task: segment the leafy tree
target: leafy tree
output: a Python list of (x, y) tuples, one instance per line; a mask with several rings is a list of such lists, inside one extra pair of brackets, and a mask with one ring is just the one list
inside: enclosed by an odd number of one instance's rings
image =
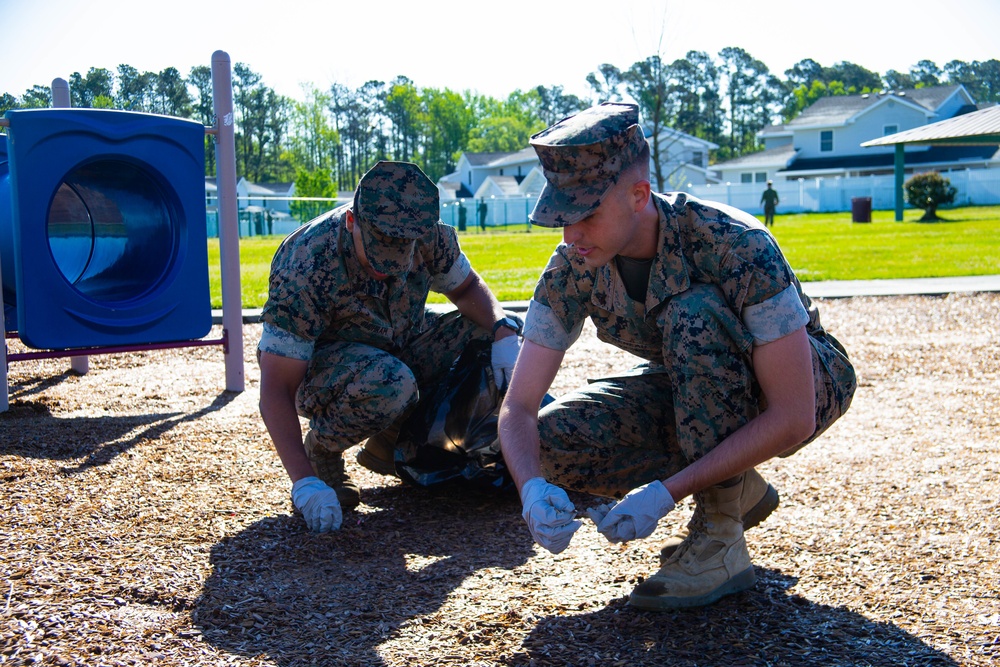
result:
[(476, 120), (473, 111), (461, 95), (447, 88), (441, 89), (425, 88), (422, 92), (426, 114), (426, 120), (422, 150), (424, 158), (422, 168), (431, 180), (435, 181), (444, 175), (454, 171), (458, 158), (468, 142), (470, 132)]
[(671, 120), (676, 117), (678, 97), (672, 94), (672, 74), (669, 66), (664, 63), (658, 55), (654, 55), (635, 63), (623, 76), (627, 93), (638, 103), (641, 117), (650, 136), (650, 148), (653, 171), (652, 175), (657, 191), (663, 191), (668, 174), (663, 173), (663, 164), (668, 153), (670, 141), (663, 138), (662, 133), (670, 124)]
[[(215, 125), (215, 119), (211, 68), (205, 65), (192, 67), (186, 82), (196, 92), (192, 99), (192, 117), (198, 120), (207, 126)], [(211, 135), (206, 135), (205, 142), (205, 148), (206, 174), (211, 175), (216, 173), (216, 148), (215, 137)]]
[(9, 110), (18, 108), (18, 99), (9, 93), (3, 93), (0, 97), (0, 116), (2, 116)]
[(187, 83), (176, 68), (168, 67), (155, 76), (153, 89), (154, 95), (151, 101), (150, 111), (160, 114), (186, 118), (191, 116), (191, 97), (187, 87)]
[(95, 107), (95, 101), (100, 98), (114, 99), (113, 88), (114, 78), (112, 72), (104, 68), (95, 68), (91, 67), (85, 77), (78, 72), (71, 74), (69, 80), (72, 107), (85, 108)]
[(811, 88), (813, 83), (817, 81), (824, 82), (824, 69), (819, 63), (812, 59), (807, 58), (800, 61), (794, 65), (784, 73), (790, 87), (795, 88), (803, 86), (807, 89)]
[(140, 72), (135, 68), (126, 64), (120, 64), (117, 69), (117, 91), (115, 97), (115, 106), (120, 109), (139, 112), (148, 111), (151, 107), (151, 95), (153, 91), (156, 75), (150, 72)]
[(21, 97), (19, 107), (22, 108), (47, 108), (51, 106), (52, 100), (51, 89), (45, 86), (35, 85), (30, 89)]
[(846, 61), (841, 61), (828, 68), (823, 69), (823, 81), (828, 84), (834, 81), (842, 82), (848, 94), (860, 93), (866, 90), (877, 90), (882, 88), (881, 78), (878, 74), (859, 65)]
[(910, 68), (909, 73), (915, 88), (926, 87), (931, 87), (940, 85), (940, 78), (943, 72), (933, 61), (927, 60), (920, 60), (917, 64)]
[[(326, 199), (335, 198), (337, 194), (337, 189), (328, 170), (320, 169), (309, 171), (300, 167), (296, 172), (295, 181), (295, 189), (296, 197), (305, 198), (317, 198)], [(331, 208), (329, 201), (304, 200), (293, 200), (289, 205), (291, 214), (302, 222), (306, 222), (316, 217)]]
[(385, 114), (390, 122), (390, 150), (396, 159), (411, 162), (416, 159), (420, 140), (420, 129), (423, 122), (423, 113), (420, 92), (410, 79), (400, 75), (391, 82), (385, 98)]
[(781, 95), (780, 85), (776, 78), (771, 75), (765, 64), (754, 58), (743, 49), (736, 47), (725, 47), (719, 54), (727, 80), (727, 93), (729, 105), (730, 138), (727, 146), (732, 157), (752, 152), (756, 149), (756, 134), (769, 123)]
[(547, 86), (539, 85), (533, 89), (538, 97), (538, 116), (544, 127), (551, 126), (563, 118), (581, 111), (589, 106), (588, 102), (573, 94), (565, 94), (563, 86)]
[(378, 81), (369, 81), (355, 92), (337, 83), (331, 87), (329, 108), (334, 118), (334, 126), (340, 138), (337, 154), (337, 167), (338, 187), (342, 190), (352, 190), (369, 167), (378, 159), (378, 155), (385, 153), (387, 142), (378, 138), (379, 130), (385, 130), (385, 119), (381, 112), (382, 104), (385, 98), (385, 83)]
[(724, 135), (724, 122), (725, 114), (722, 103), (721, 72), (715, 61), (707, 52), (699, 51), (689, 51), (684, 58), (695, 70), (698, 75), (691, 81), (699, 93), (701, 109), (696, 131), (689, 134), (700, 137), (717, 144), (722, 144)]
[(884, 82), (888, 90), (904, 90), (916, 88), (913, 77), (910, 73), (902, 73), (895, 70), (888, 70), (883, 77)]
[(254, 182), (264, 182), (292, 177), (291, 167), (285, 160), (281, 144), (288, 120), (290, 102), (263, 84), (261, 76), (242, 63), (236, 63), (233, 68), (234, 111), (236, 116), (236, 150), (237, 172)]
[(291, 125), (288, 142), (292, 163), (296, 165), (296, 182), (302, 169), (308, 172), (323, 171), (329, 176), (335, 167), (335, 152), (339, 142), (339, 137), (332, 125), (329, 109), (330, 95), (312, 86), (304, 86), (305, 101), (294, 103), (290, 117)]
[(713, 59), (705, 52), (689, 51), (684, 58), (675, 60), (670, 67), (672, 80), (670, 94), (676, 98), (677, 104), (673, 127), (688, 134), (716, 142), (722, 137), (722, 120), (720, 116), (719, 71)]
[(493, 116), (480, 120), (469, 132), (469, 137), (465, 150), (469, 152), (514, 152), (527, 147), (531, 135), (540, 129), (536, 126), (528, 126), (520, 119), (514, 116)]
[(910, 204), (925, 211), (920, 221), (935, 221), (939, 220), (936, 214), (938, 206), (954, 203), (957, 189), (950, 184), (950, 180), (935, 172), (927, 172), (912, 176), (904, 185), (906, 201)]
[(594, 93), (594, 102), (599, 103), (611, 101), (622, 101), (620, 90), (624, 83), (624, 73), (617, 67), (611, 64), (605, 63), (598, 66), (598, 70), (587, 75), (586, 80)]
[(992, 59), (984, 62), (977, 61), (967, 62), (956, 60), (951, 61), (945, 65), (944, 69), (948, 76), (948, 82), (952, 84), (963, 84), (975, 101), (981, 103), (1000, 102), (1000, 60)]

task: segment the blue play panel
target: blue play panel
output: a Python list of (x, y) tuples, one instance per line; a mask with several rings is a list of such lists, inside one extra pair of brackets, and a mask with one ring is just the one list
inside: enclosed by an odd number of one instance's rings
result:
[(87, 109), (41, 109), (8, 111), (7, 162), (0, 153), (0, 254), (5, 312), (15, 320), (7, 323), (27, 345), (39, 349), (66, 349), (189, 340), (203, 337), (211, 328), (204, 184), (204, 125), (183, 119), (130, 112)]

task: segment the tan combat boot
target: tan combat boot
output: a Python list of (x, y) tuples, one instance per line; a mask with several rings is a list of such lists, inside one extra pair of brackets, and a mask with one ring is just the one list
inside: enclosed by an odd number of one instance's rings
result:
[(702, 606), (714, 603), (722, 597), (751, 588), (756, 583), (756, 575), (747, 550), (740, 513), (740, 499), (744, 485), (742, 481), (730, 487), (712, 487), (694, 495), (701, 510), (699, 522), (691, 525), (689, 535), (667, 560), (657, 573), (638, 585), (630, 595), (630, 605), (641, 609), (660, 610)]
[[(780, 499), (777, 490), (766, 481), (756, 470), (751, 468), (744, 473), (743, 489), (740, 499), (740, 509), (744, 531), (756, 526), (769, 516), (779, 504)], [(665, 541), (660, 553), (660, 561), (663, 565), (667, 560), (687, 537), (693, 525), (701, 521), (700, 513), (701, 505), (697, 505), (688, 524), (680, 528)]]
[(304, 448), (308, 458), (317, 477), (329, 486), (335, 491), (342, 510), (346, 511), (356, 508), (360, 503), (360, 489), (346, 474), (342, 452), (328, 452), (318, 445), (315, 431), (310, 430), (304, 440)]
[(367, 439), (356, 455), (357, 462), (367, 469), (382, 475), (396, 476), (394, 457), (395, 446), (401, 429), (401, 425), (394, 425)]

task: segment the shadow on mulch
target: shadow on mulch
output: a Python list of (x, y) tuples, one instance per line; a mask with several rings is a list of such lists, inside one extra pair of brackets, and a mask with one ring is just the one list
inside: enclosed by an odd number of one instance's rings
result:
[[(522, 533), (517, 493), (500, 495), (474, 491), (454, 495), (398, 485), (365, 490), (364, 503), (376, 510), (372, 513), (348, 513), (340, 531), (327, 534), (309, 533), (299, 517), (266, 518), (213, 546), (210, 558), (212, 571), (191, 614), (205, 641), (221, 650), (245, 656), (266, 655), (281, 666), (308, 664), (384, 666), (376, 649), (412, 619), (434, 613), (463, 581), (486, 568), (513, 569), (525, 563), (534, 554), (531, 543), (508, 536)], [(468, 617), (455, 619), (456, 625), (467, 621)]]
[(39, 459), (61, 460), (85, 458), (78, 464), (61, 468), (65, 474), (79, 474), (91, 467), (105, 465), (145, 440), (155, 440), (179, 424), (197, 420), (206, 415), (223, 408), (240, 394), (234, 392), (223, 392), (209, 405), (193, 412), (172, 412), (156, 414), (112, 416), (90, 418), (84, 417), (61, 418), (53, 416), (49, 407), (44, 402), (19, 400), (10, 404), (9, 410), (0, 414), (0, 425), (3, 429), (3, 452), (10, 455)]
[(724, 599), (709, 607), (666, 613), (643, 612), (627, 606), (627, 597), (614, 600), (605, 608), (594, 613), (543, 618), (523, 642), (521, 651), (503, 663), (512, 667), (526, 665), (607, 665), (692, 667), (728, 665), (782, 667), (849, 667), (902, 665), (951, 666), (959, 663), (894, 625), (874, 622), (854, 612), (813, 602), (787, 591), (796, 581), (774, 570), (757, 568), (758, 580), (753, 590)]

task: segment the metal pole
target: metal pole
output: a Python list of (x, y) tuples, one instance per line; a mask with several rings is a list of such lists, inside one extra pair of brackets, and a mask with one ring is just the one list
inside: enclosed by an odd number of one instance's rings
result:
[(903, 194), (904, 174), (904, 144), (900, 143), (895, 145), (894, 170), (895, 184), (895, 221), (903, 221), (904, 198)]
[[(0, 384), (2, 384), (2, 388), (0, 388), (0, 413), (6, 412), (9, 408), (7, 352), (6, 336), (1, 343), (4, 347), (0, 351)], [(2, 298), (0, 298), (0, 332), (5, 332), (5, 319)], [(0, 268), (0, 297), (2, 297), (2, 268)], [(2, 141), (6, 141), (6, 137), (3, 137)]]
[(61, 78), (57, 78), (52, 81), (51, 87), (52, 103), (53, 108), (67, 108), (71, 107), (71, 102), (70, 89), (67, 81)]
[(244, 391), (242, 310), (239, 256), (239, 237), (236, 192), (236, 167), (231, 62), (228, 54), (220, 50), (212, 54), (213, 97), (215, 110), (215, 137), (217, 144), (217, 170), (219, 230), (223, 323), (224, 334), (228, 339), (225, 356), (226, 389), (230, 391)]
[[(53, 108), (71, 108), (71, 100), (70, 89), (67, 81), (61, 78), (57, 78), (52, 80), (51, 89), (52, 102)], [(80, 375), (86, 374), (89, 370), (89, 356), (71, 356), (70, 361), (71, 369), (76, 373)]]

